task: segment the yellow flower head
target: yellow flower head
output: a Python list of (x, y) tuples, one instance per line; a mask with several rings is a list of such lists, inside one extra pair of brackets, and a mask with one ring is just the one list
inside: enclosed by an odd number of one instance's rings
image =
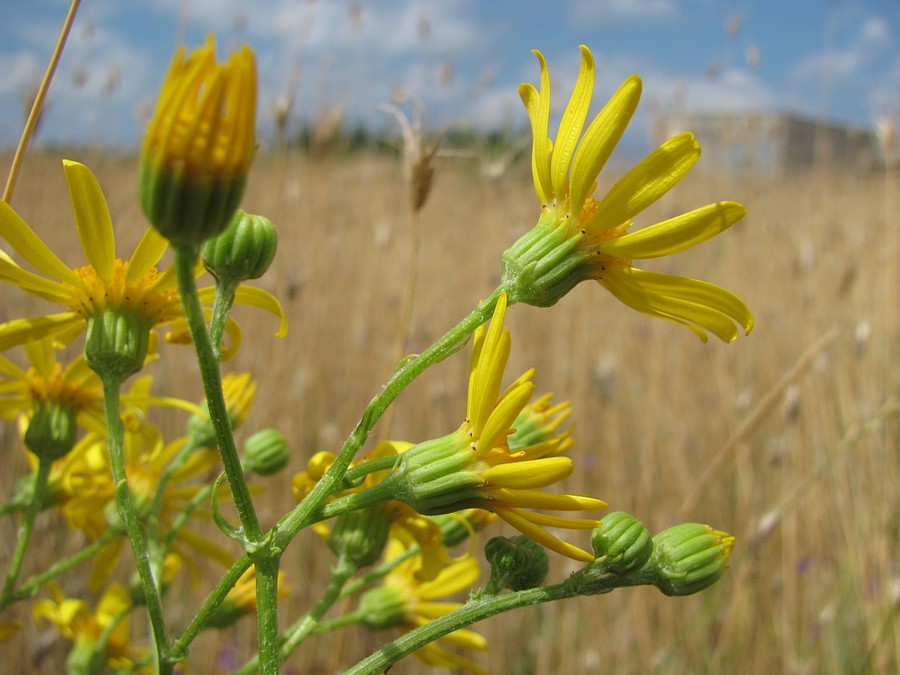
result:
[(547, 65), (540, 52), (535, 51), (541, 66), (540, 90), (527, 82), (518, 88), (530, 119), (533, 135), (532, 170), (536, 193), (543, 207), (538, 224), (503, 254), (504, 281), (512, 300), (542, 306), (552, 305), (583, 279), (595, 279), (623, 303), (641, 312), (688, 326), (705, 342), (707, 330), (726, 342), (738, 337), (736, 323), (749, 333), (753, 324), (752, 313), (738, 297), (723, 289), (702, 281), (639, 270), (632, 266), (632, 260), (667, 256), (703, 242), (726, 229), (745, 215), (745, 207), (735, 202), (717, 202), (630, 233), (632, 219), (666, 193), (686, 175), (700, 156), (700, 147), (691, 133), (682, 133), (665, 142), (617, 182), (602, 199), (593, 199), (598, 177), (637, 108), (642, 83), (636, 75), (630, 76), (585, 129), (594, 83), (594, 61), (589, 48), (581, 46), (581, 69), (572, 95), (563, 114), (555, 141), (549, 137), (550, 81)]
[[(444, 601), (447, 597), (471, 589), (478, 579), (480, 572), (476, 558), (467, 556), (460, 559), (448, 560), (434, 579), (424, 581), (416, 574), (420, 563), (413, 557), (397, 564), (385, 578), (382, 586), (374, 588), (362, 596), (357, 612), (363, 624), (376, 630), (399, 626), (408, 631), (441, 617), (461, 607), (463, 603)], [(483, 636), (471, 630), (459, 629), (416, 651), (415, 655), (429, 665), (480, 674), (486, 672), (472, 661), (448, 649), (448, 646), (485, 651), (488, 643)], [(391, 561), (405, 550), (400, 542), (392, 540), (388, 545), (386, 559)]]
[[(7, 203), (0, 201), (0, 234), (20, 256), (42, 274), (36, 274), (19, 267), (4, 250), (0, 250), (0, 281), (15, 285), (31, 295), (60, 305), (66, 310), (61, 313), (15, 320), (0, 325), (0, 352), (29, 341), (51, 336), (60, 342), (67, 343), (84, 330), (87, 320), (99, 317), (108, 312), (125, 316), (148, 328), (170, 324), (175, 335), (187, 332), (175, 277), (171, 270), (161, 272), (156, 268), (167, 247), (167, 242), (152, 228), (147, 230), (137, 245), (129, 262), (117, 258), (113, 227), (106, 200), (97, 180), (86, 166), (64, 159), (63, 167), (72, 203), (77, 231), (88, 265), (69, 269)], [(241, 285), (236, 296), (236, 302), (258, 306), (275, 314), (282, 321), (277, 335), (284, 335), (287, 329), (283, 311), (275, 298), (261, 289)], [(215, 288), (200, 289), (201, 301), (211, 303)], [(240, 341), (236, 322), (230, 321), (228, 331), (233, 342)]]
[(142, 178), (142, 205), (151, 222), (164, 236), (173, 241), (198, 244), (220, 233), (228, 225), (242, 196), (247, 173), (255, 151), (256, 71), (253, 51), (246, 44), (221, 65), (216, 62), (214, 38), (210, 37), (206, 45), (186, 56), (183, 47), (177, 51), (163, 85), (154, 115), (148, 126), (143, 145)]
[[(132, 646), (129, 639), (129, 621), (127, 613), (132, 605), (127, 589), (117, 583), (110, 584), (103, 593), (93, 613), (85, 601), (66, 597), (52, 581), (48, 586), (54, 598), (39, 600), (35, 603), (33, 613), (36, 624), (46, 621), (54, 625), (63, 636), (74, 643), (76, 659), (80, 651), (87, 659), (106, 632), (105, 652), (107, 665), (114, 670), (131, 669), (143, 655), (142, 651)], [(146, 672), (142, 667), (138, 672)]]
[[(185, 437), (165, 444), (158, 429), (140, 415), (125, 415), (124, 455), (129, 485), (138, 516), (145, 521), (152, 510), (158, 509), (159, 536), (168, 530), (192, 500), (215, 476), (219, 462), (218, 452), (212, 448), (194, 449), (170, 475), (168, 466), (184, 447)], [(109, 529), (115, 501), (115, 486), (112, 479), (106, 436), (91, 433), (81, 440), (66, 459), (64, 472), (59, 478), (62, 495), (61, 511), (70, 527), (84, 532), (91, 539), (99, 538)], [(234, 558), (227, 551), (192, 528), (185, 526), (180, 528), (172, 542), (172, 549), (194, 573), (197, 569), (194, 560), (197, 554), (229, 566)], [(91, 581), (98, 582), (107, 576), (118, 561), (123, 539), (116, 539), (97, 555)], [(197, 510), (192, 515), (208, 518), (210, 513)], [(161, 488), (163, 476), (167, 480)]]
[(555, 435), (535, 434), (533, 442), (526, 440), (513, 448), (510, 440), (514, 426), (533, 395), (532, 368), (501, 392), (501, 384), (511, 345), (509, 330), (503, 327), (507, 295), (501, 294), (489, 328), (482, 326), (476, 331), (470, 373), (466, 420), (458, 430), (448, 436), (419, 444), (403, 453), (395, 475), (397, 496), (421, 513), (432, 515), (473, 507), (490, 510), (529, 537), (550, 549), (577, 560), (591, 562), (594, 556), (579, 548), (562, 541), (545, 530), (544, 526), (574, 529), (591, 529), (599, 525), (597, 520), (544, 515), (529, 509), (566, 511), (604, 508), (607, 503), (589, 496), (547, 493), (541, 489), (560, 481), (573, 472), (573, 461), (560, 453), (572, 443), (567, 432)]

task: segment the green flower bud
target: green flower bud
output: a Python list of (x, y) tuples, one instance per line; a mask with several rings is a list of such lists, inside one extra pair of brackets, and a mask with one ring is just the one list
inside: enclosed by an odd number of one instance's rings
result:
[(442, 515), (432, 516), (431, 519), (436, 522), (442, 534), (442, 542), (445, 547), (450, 548), (464, 541), (482, 529), (488, 524), (494, 521), (497, 517), (494, 513), (478, 508), (465, 509), (467, 510)]
[(518, 535), (511, 538), (495, 537), (488, 541), (485, 547), (485, 556), (491, 567), (491, 576), (486, 588), (487, 594), (495, 594), (505, 588), (515, 591), (533, 588), (541, 585), (549, 572), (549, 558), (543, 546), (523, 535)]
[(384, 585), (369, 590), (361, 597), (355, 615), (359, 616), (361, 623), (368, 628), (376, 630), (390, 628), (406, 624), (406, 599), (395, 587)]
[(277, 246), (277, 233), (270, 220), (262, 216), (248, 214), (241, 210), (237, 210), (226, 230), (218, 236), (207, 241), (202, 248), (202, 258), (206, 269), (221, 281), (241, 281), (258, 278), (264, 274), (274, 258)]
[(337, 555), (361, 568), (370, 565), (379, 559), (383, 552), (386, 544), (391, 522), (390, 516), (379, 506), (350, 512), (338, 517), (328, 541), (329, 548)]
[(620, 511), (611, 513), (603, 517), (601, 525), (593, 530), (591, 538), (594, 552), (604, 569), (616, 574), (625, 575), (641, 568), (650, 557), (653, 550), (653, 542), (647, 529), (642, 523), (629, 514)]
[(76, 412), (74, 408), (63, 404), (58, 401), (44, 400), (37, 403), (24, 437), (25, 446), (43, 462), (51, 462), (64, 456), (73, 448), (76, 442)]
[(254, 433), (244, 444), (244, 468), (261, 476), (273, 475), (286, 467), (290, 458), (290, 451), (285, 438), (278, 430), (270, 428)]
[(148, 352), (151, 322), (137, 312), (129, 312), (122, 308), (117, 310), (105, 308), (88, 317), (84, 351), (85, 361), (102, 378), (112, 377), (121, 382), (142, 368)]
[(735, 541), (733, 536), (704, 524), (684, 523), (665, 530), (653, 537), (654, 551), (642, 571), (650, 574), (653, 582), (665, 595), (689, 595), (704, 589), (719, 579), (727, 568), (727, 562)]

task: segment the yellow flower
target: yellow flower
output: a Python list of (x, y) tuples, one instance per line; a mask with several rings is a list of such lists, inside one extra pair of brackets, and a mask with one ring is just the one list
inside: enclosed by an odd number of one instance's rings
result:
[(641, 81), (635, 74), (626, 80), (587, 128), (583, 129), (592, 96), (595, 64), (589, 48), (581, 46), (581, 69), (572, 95), (562, 117), (555, 141), (549, 137), (550, 79), (546, 63), (540, 52), (535, 51), (541, 66), (540, 90), (527, 82), (518, 88), (529, 115), (533, 133), (532, 171), (536, 193), (543, 209), (537, 225), (503, 254), (504, 282), (512, 302), (520, 301), (541, 306), (552, 305), (580, 281), (594, 278), (623, 303), (641, 312), (688, 326), (705, 342), (707, 330), (724, 341), (732, 341), (739, 335), (735, 322), (748, 333), (754, 324), (751, 312), (737, 296), (717, 286), (697, 280), (640, 270), (632, 266), (632, 260), (668, 256), (703, 242), (726, 229), (745, 215), (745, 207), (735, 202), (717, 202), (630, 233), (631, 220), (667, 192), (689, 172), (701, 153), (693, 134), (683, 133), (665, 142), (617, 182), (601, 200), (592, 197), (600, 173), (636, 109), (641, 91)]
[[(375, 630), (399, 626), (409, 631), (462, 607), (462, 603), (441, 600), (457, 593), (471, 589), (478, 579), (480, 572), (476, 558), (468, 556), (448, 562), (434, 579), (425, 582), (415, 574), (420, 564), (414, 557), (403, 561), (393, 568), (384, 579), (383, 586), (372, 589), (362, 596), (357, 612), (363, 624)], [(415, 652), (416, 656), (429, 665), (454, 669), (480, 674), (486, 672), (472, 661), (448, 649), (449, 646), (485, 651), (488, 643), (482, 635), (470, 630), (460, 628)], [(392, 560), (401, 554), (405, 547), (399, 542), (392, 539), (387, 548), (386, 560)]]
[[(129, 639), (129, 619), (127, 613), (131, 606), (128, 590), (118, 584), (110, 584), (103, 593), (93, 614), (85, 601), (66, 597), (52, 581), (48, 585), (54, 599), (41, 599), (35, 603), (33, 613), (36, 624), (44, 620), (53, 624), (65, 638), (75, 643), (73, 653), (68, 661), (71, 667), (73, 658), (89, 658), (106, 632), (106, 641), (103, 647), (107, 665), (114, 670), (131, 669), (144, 652), (133, 647)], [(149, 668), (140, 668), (137, 672), (149, 672)]]
[[(176, 334), (187, 332), (174, 274), (170, 269), (162, 273), (156, 267), (168, 244), (152, 227), (145, 232), (128, 263), (117, 258), (112, 223), (105, 198), (95, 177), (84, 165), (64, 159), (63, 167), (72, 202), (76, 226), (88, 265), (69, 269), (7, 203), (0, 201), (0, 234), (22, 258), (45, 276), (27, 271), (14, 262), (4, 251), (0, 250), (0, 281), (17, 286), (29, 294), (63, 306), (66, 311), (46, 316), (15, 320), (0, 325), (0, 352), (29, 341), (51, 336), (65, 345), (84, 330), (86, 321), (99, 316), (108, 310), (131, 317), (149, 328), (174, 324)], [(285, 335), (287, 328), (284, 313), (277, 300), (262, 289), (240, 286), (235, 301), (258, 306), (273, 313), (282, 321), (277, 335)], [(201, 297), (206, 303), (212, 299), (214, 288), (200, 290)], [(233, 340), (238, 339), (236, 324), (232, 321), (228, 329)]]
[(588, 496), (549, 493), (541, 490), (567, 477), (573, 470), (573, 460), (561, 454), (572, 443), (568, 432), (549, 436), (542, 432), (512, 449), (510, 439), (514, 425), (534, 393), (533, 368), (527, 371), (501, 393), (501, 382), (510, 351), (511, 338), (503, 323), (507, 303), (505, 294), (501, 294), (489, 328), (479, 327), (475, 335), (470, 373), (466, 420), (458, 430), (448, 436), (419, 444), (403, 453), (398, 467), (389, 480), (393, 482), (396, 496), (420, 512), (429, 515), (447, 513), (474, 506), (491, 511), (524, 534), (553, 551), (580, 561), (589, 562), (595, 559), (588, 552), (560, 540), (545, 530), (544, 526), (574, 529), (592, 529), (599, 524), (596, 520), (547, 515), (530, 511), (535, 508), (558, 511), (589, 510), (607, 507), (604, 501)]
[[(160, 500), (159, 524), (161, 531), (153, 536), (162, 536), (185, 509), (194, 496), (214, 478), (219, 464), (218, 452), (212, 448), (194, 449), (182, 464), (176, 468), (160, 494), (160, 481), (170, 463), (184, 446), (185, 437), (164, 445), (160, 431), (139, 415), (126, 415), (123, 451), (131, 494), (138, 515), (144, 522), (156, 500)], [(66, 459), (65, 472), (59, 478), (62, 495), (61, 510), (71, 528), (83, 531), (91, 539), (100, 538), (110, 526), (109, 518), (114, 515), (115, 492), (105, 435), (90, 433), (78, 443)], [(172, 549), (189, 566), (193, 563), (189, 550), (227, 566), (234, 560), (232, 555), (197, 531), (186, 526), (180, 529), (172, 543)], [(95, 583), (107, 576), (118, 561), (123, 541), (120, 537), (104, 548), (96, 558), (91, 578)], [(196, 511), (191, 515), (209, 517), (209, 513)]]
[(222, 65), (216, 63), (214, 39), (210, 36), (206, 45), (186, 57), (183, 47), (177, 51), (162, 87), (155, 113), (147, 128), (143, 144), (141, 190), (142, 206), (152, 224), (167, 238), (176, 242), (198, 244), (220, 233), (229, 223), (241, 199), (248, 170), (255, 150), (256, 71), (253, 51), (245, 45)]

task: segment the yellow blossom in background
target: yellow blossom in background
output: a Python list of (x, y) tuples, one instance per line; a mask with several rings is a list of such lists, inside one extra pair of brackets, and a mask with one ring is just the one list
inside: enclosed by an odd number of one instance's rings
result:
[(749, 332), (754, 324), (751, 312), (737, 296), (717, 286), (702, 281), (641, 270), (632, 266), (632, 260), (667, 256), (696, 245), (724, 231), (746, 214), (743, 206), (735, 202), (717, 202), (629, 233), (633, 218), (665, 194), (686, 175), (700, 156), (700, 147), (692, 134), (684, 133), (669, 139), (632, 169), (600, 199), (592, 198), (599, 175), (627, 126), (640, 98), (641, 81), (635, 74), (627, 79), (585, 130), (595, 77), (593, 56), (588, 48), (582, 45), (581, 71), (562, 117), (556, 139), (549, 138), (550, 76), (542, 53), (535, 51), (541, 66), (540, 90), (527, 82), (518, 89), (529, 115), (533, 133), (532, 170), (535, 189), (543, 208), (538, 224), (503, 254), (504, 286), (510, 293), (511, 301), (550, 306), (581, 280), (594, 279), (625, 304), (641, 312), (688, 326), (705, 342), (707, 331), (728, 342), (738, 337), (737, 325)]
[(501, 294), (489, 327), (481, 326), (475, 333), (470, 373), (466, 420), (457, 431), (448, 436), (418, 444), (403, 453), (392, 479), (397, 496), (421, 513), (433, 515), (475, 506), (492, 511), (521, 532), (551, 550), (580, 561), (589, 562), (594, 559), (591, 554), (550, 534), (545, 528), (592, 529), (598, 525), (598, 520), (547, 515), (530, 510), (573, 511), (606, 508), (606, 503), (590, 496), (548, 493), (541, 489), (563, 480), (573, 472), (572, 459), (561, 454), (572, 442), (567, 432), (546, 437), (538, 433), (533, 443), (511, 448), (509, 441), (512, 428), (534, 394), (533, 369), (526, 372), (501, 393), (501, 384), (511, 347), (510, 332), (503, 327), (507, 296)]
[[(480, 572), (477, 560), (469, 556), (447, 562), (433, 580), (424, 581), (416, 575), (420, 563), (415, 556), (399, 563), (387, 574), (381, 587), (376, 587), (362, 596), (356, 614), (364, 625), (374, 629), (381, 629), (400, 626), (409, 631), (459, 609), (463, 603), (444, 600), (458, 593), (470, 590), (478, 580)], [(486, 672), (475, 663), (447, 648), (453, 647), (483, 651), (487, 649), (487, 641), (482, 635), (467, 629), (459, 629), (414, 652), (416, 656), (429, 665), (480, 674)], [(404, 545), (392, 539), (387, 546), (386, 560), (390, 561), (404, 552)]]
[[(106, 665), (114, 670), (133, 669), (145, 652), (131, 645), (129, 635), (129, 619), (127, 613), (131, 606), (129, 593), (123, 586), (113, 583), (106, 587), (93, 613), (85, 602), (79, 599), (67, 598), (55, 584), (51, 583), (47, 585), (53, 595), (53, 599), (42, 599), (35, 602), (33, 613), (35, 621), (39, 625), (45, 621), (55, 626), (63, 636), (74, 643), (73, 656), (89, 657), (105, 633), (107, 633), (105, 647)], [(137, 668), (137, 672), (152, 672), (151, 666)], [(68, 661), (71, 668), (73, 655)]]
[(228, 224), (241, 199), (248, 170), (255, 151), (256, 71), (253, 51), (246, 44), (221, 65), (216, 62), (214, 38), (210, 37), (206, 45), (186, 56), (184, 48), (178, 49), (163, 84), (154, 114), (146, 130), (142, 150), (141, 193), (142, 206), (150, 221), (167, 239), (181, 243), (198, 244), (222, 232)]
[[(5, 251), (0, 250), (0, 281), (16, 286), (30, 294), (64, 307), (63, 313), (14, 320), (0, 325), (0, 352), (29, 341), (51, 336), (65, 345), (83, 331), (87, 320), (109, 309), (138, 320), (149, 328), (165, 325), (186, 326), (174, 274), (169, 270), (161, 273), (156, 267), (168, 244), (153, 228), (146, 231), (127, 263), (117, 257), (112, 222), (104, 195), (95, 177), (83, 164), (65, 160), (63, 167), (70, 194), (78, 233), (88, 265), (71, 269), (56, 256), (42, 240), (7, 203), (0, 201), (0, 234), (21, 257), (45, 276), (27, 271), (14, 262)], [(278, 336), (286, 334), (286, 320), (281, 306), (271, 294), (258, 288), (242, 286), (237, 291), (236, 302), (258, 306), (273, 313), (281, 320)], [(209, 302), (215, 289), (203, 289), (200, 297)], [(236, 332), (236, 324), (231, 320), (229, 330), (232, 337)]]
[[(196, 494), (215, 478), (219, 465), (218, 452), (210, 447), (193, 450), (185, 461), (174, 472), (160, 495), (159, 484), (167, 466), (183, 447), (185, 437), (165, 444), (158, 429), (138, 416), (126, 416), (123, 452), (131, 495), (139, 518), (144, 520), (156, 499), (160, 499), (159, 523), (163, 534)], [(85, 532), (90, 539), (97, 539), (107, 531), (115, 502), (115, 488), (112, 478), (106, 435), (88, 434), (73, 450), (60, 481), (63, 496), (61, 510), (70, 527)], [(208, 558), (226, 566), (234, 560), (232, 555), (192, 527), (181, 527), (172, 543), (172, 549), (196, 576), (198, 558)], [(119, 538), (101, 550), (95, 561), (92, 579), (97, 583), (109, 574), (118, 561), (124, 540)], [(209, 512), (197, 510), (192, 515), (209, 519)]]

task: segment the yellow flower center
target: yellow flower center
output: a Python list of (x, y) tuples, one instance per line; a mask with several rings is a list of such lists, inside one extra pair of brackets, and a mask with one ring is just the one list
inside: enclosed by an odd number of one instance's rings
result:
[(87, 319), (108, 308), (116, 311), (123, 310), (129, 313), (138, 315), (155, 325), (173, 321), (181, 315), (181, 306), (177, 291), (172, 289), (160, 290), (153, 287), (160, 275), (154, 266), (141, 278), (132, 284), (127, 281), (128, 262), (117, 259), (110, 279), (106, 281), (101, 278), (90, 264), (74, 270), (80, 279), (81, 285), (67, 285), (72, 297), (68, 305), (69, 309)]
[(75, 410), (100, 409), (102, 398), (102, 392), (97, 388), (84, 388), (81, 383), (66, 382), (63, 376), (61, 364), (56, 363), (54, 367), (54, 372), (49, 379), (44, 377), (34, 368), (30, 368), (27, 374), (27, 388), (29, 397), (36, 403), (48, 401), (55, 402), (68, 406)]

